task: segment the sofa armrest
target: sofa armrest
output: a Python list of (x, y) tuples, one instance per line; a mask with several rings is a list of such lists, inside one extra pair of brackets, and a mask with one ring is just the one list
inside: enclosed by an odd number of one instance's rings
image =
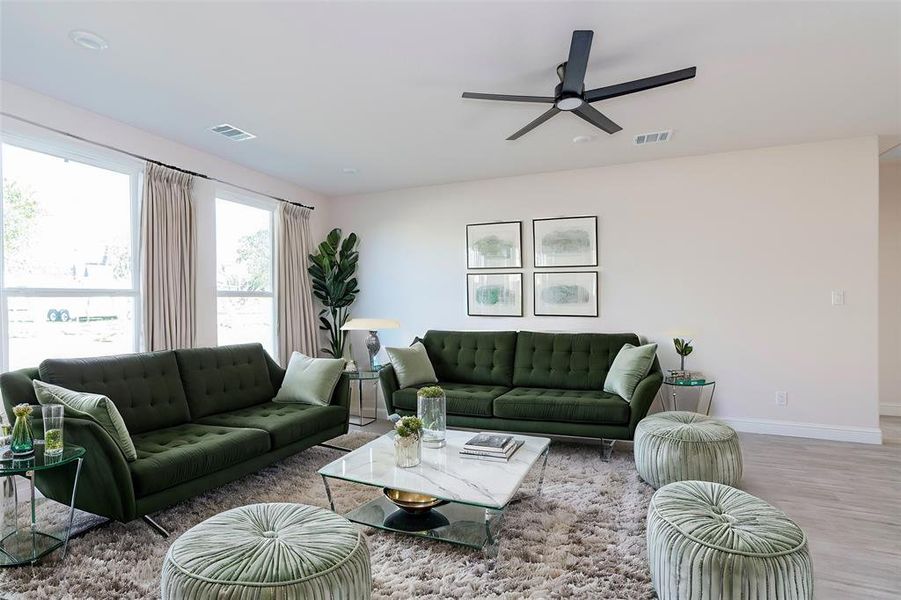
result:
[(393, 401), (393, 394), (400, 389), (399, 383), (393, 365), (389, 364), (383, 367), (379, 373), (379, 380), (380, 386), (385, 402), (387, 414), (389, 416), (395, 412)]
[[(128, 464), (120, 449), (106, 431), (91, 419), (65, 417), (64, 422), (64, 442), (84, 447), (85, 453), (78, 486), (75, 505), (79, 509), (122, 522), (126, 522), (136, 518), (134, 489)], [(70, 504), (75, 472), (75, 467), (68, 469), (54, 469), (39, 472), (36, 478), (36, 485), (44, 495), (66, 505)], [(35, 419), (35, 435), (42, 431), (42, 425)]]
[(340, 377), (333, 391), (330, 405), (342, 406), (348, 409), (348, 413), (349, 415), (350, 403), (350, 377), (347, 372), (343, 372)]
[(629, 426), (631, 440), (634, 436), (635, 429), (639, 421), (645, 417), (655, 399), (663, 380), (663, 375), (658, 361), (655, 359), (654, 365), (649, 373), (645, 378), (641, 380), (636, 388), (630, 401), (630, 421)]

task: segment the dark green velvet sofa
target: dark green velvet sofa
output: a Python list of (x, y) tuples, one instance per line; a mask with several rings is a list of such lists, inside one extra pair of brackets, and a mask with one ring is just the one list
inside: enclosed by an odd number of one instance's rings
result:
[[(91, 419), (65, 418), (64, 441), (87, 448), (75, 504), (77, 508), (122, 522), (145, 516), (258, 470), (276, 461), (348, 431), (349, 389), (345, 374), (337, 385), (329, 406), (272, 403), (284, 377), (284, 370), (272, 360), (259, 343), (239, 345), (80, 359), (48, 359), (38, 367), (0, 374), (0, 390), (7, 416), (12, 418), (11, 406), (22, 402), (37, 404), (31, 380), (38, 379), (70, 389), (101, 394), (110, 398), (120, 411), (137, 451), (137, 459), (128, 463), (111, 437)], [(41, 472), (35, 482), (44, 495), (68, 505), (74, 469)], [(40, 410), (35, 408), (34, 428), (41, 432)]]
[[(638, 385), (630, 401), (603, 391), (606, 375), (619, 350), (625, 343), (640, 344), (636, 334), (501, 332), (428, 331), (421, 339), (447, 397), (447, 423), (452, 427), (615, 440), (633, 440), (636, 424), (646, 415), (662, 383), (662, 370), (656, 357), (650, 372)], [(417, 386), (401, 389), (392, 366), (386, 366), (380, 373), (380, 382), (389, 413), (415, 414)]]

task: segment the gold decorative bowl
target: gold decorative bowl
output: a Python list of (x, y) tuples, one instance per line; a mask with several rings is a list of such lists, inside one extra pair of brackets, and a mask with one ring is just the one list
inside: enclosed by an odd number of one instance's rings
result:
[(424, 513), (437, 506), (444, 505), (446, 501), (428, 495), (387, 488), (383, 488), (384, 495), (393, 503), (408, 513), (415, 514)]

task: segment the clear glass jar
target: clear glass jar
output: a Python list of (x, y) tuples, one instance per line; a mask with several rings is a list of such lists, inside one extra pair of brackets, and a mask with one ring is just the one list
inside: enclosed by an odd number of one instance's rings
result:
[(428, 448), (440, 448), (446, 444), (446, 398), (444, 394), (434, 397), (417, 394), (417, 415), (423, 422), (422, 444)]
[(63, 435), (64, 413), (64, 406), (60, 405), (44, 405), (42, 408), (42, 418), (44, 427), (45, 455), (53, 456), (62, 454), (63, 450)]
[(395, 445), (395, 462), (397, 467), (406, 468), (413, 467), (419, 465), (421, 461), (421, 453), (422, 441), (420, 436), (414, 435), (403, 437), (396, 434), (394, 439)]

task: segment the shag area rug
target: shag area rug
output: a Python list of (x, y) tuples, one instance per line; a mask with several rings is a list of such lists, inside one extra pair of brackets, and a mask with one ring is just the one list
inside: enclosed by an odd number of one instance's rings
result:
[[(539, 468), (535, 468), (521, 488), (522, 500), (508, 509), (501, 532), (500, 554), (493, 568), (481, 553), (447, 544), (366, 528), (373, 575), (373, 598), (398, 599), (568, 598), (629, 600), (654, 598), (646, 557), (645, 516), (653, 489), (637, 477), (630, 444), (617, 445), (610, 463), (601, 462), (599, 446), (555, 442), (550, 452), (542, 496), (534, 496)], [(161, 564), (171, 542), (188, 528), (226, 509), (257, 502), (291, 502), (328, 506), (318, 468), (339, 457), (341, 452), (316, 446), (256, 473), (152, 516), (172, 533), (168, 540), (157, 535), (140, 520), (125, 524), (108, 522), (71, 540), (67, 558), (59, 563), (57, 553), (35, 566), (0, 570), (0, 598), (108, 599), (158, 599)], [(345, 512), (381, 492), (375, 489), (334, 480), (331, 488), (339, 511)], [(354, 448), (376, 437), (372, 434), (355, 432), (332, 441), (336, 445)], [(82, 527), (93, 517), (80, 512)], [(58, 504), (52, 515), (65, 513)]]

